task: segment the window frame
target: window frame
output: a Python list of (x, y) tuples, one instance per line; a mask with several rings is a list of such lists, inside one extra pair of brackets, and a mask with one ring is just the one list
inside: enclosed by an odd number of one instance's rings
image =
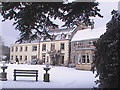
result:
[(20, 47), (20, 52), (22, 52), (23, 51), (23, 47), (21, 45)]
[[(79, 52), (77, 55), (77, 63), (80, 64), (81, 64), (81, 54)], [(79, 58), (78, 59), (78, 57), (79, 57)]]
[(25, 51), (28, 51), (28, 47), (26, 45), (25, 47)]
[[(60, 50), (65, 50), (65, 43), (61, 43), (60, 46)], [(63, 46), (62, 47), (62, 45), (63, 45)]]
[(13, 60), (13, 55), (11, 55), (11, 60)]
[(14, 52), (14, 47), (11, 47), (11, 52)]
[(46, 51), (46, 44), (44, 44), (46, 43), (42, 44), (42, 51)]
[[(90, 54), (87, 53), (86, 56), (86, 63), (89, 64), (90, 64)], [(89, 63), (88, 61), (89, 58)]]
[(21, 62), (23, 58), (21, 54), (20, 56), (20, 60)]
[(16, 45), (15, 51), (17, 52), (18, 51), (18, 47)]
[[(86, 55), (87, 54), (82, 54), (82, 63), (81, 61), (82, 64), (86, 64)], [(85, 56), (84, 61), (83, 63), (83, 55)]]
[(55, 50), (55, 43), (51, 43), (51, 50)]
[(27, 60), (28, 58), (26, 54), (24, 57), (24, 60)]
[(32, 51), (37, 51), (37, 45), (33, 45), (32, 47)]

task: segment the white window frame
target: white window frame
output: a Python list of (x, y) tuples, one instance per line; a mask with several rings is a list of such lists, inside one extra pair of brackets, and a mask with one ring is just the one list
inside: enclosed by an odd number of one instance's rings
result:
[[(26, 54), (24, 57), (24, 61), (25, 60), (28, 60), (28, 56)], [(27, 59), (26, 58), (27, 56)]]
[(60, 50), (65, 50), (65, 43), (61, 43), (60, 46)]
[(14, 52), (14, 47), (11, 47), (11, 52)]
[[(88, 52), (86, 55), (86, 63), (88, 64), (90, 64), (90, 54)], [(89, 63), (87, 61), (88, 57), (87, 59), (87, 54), (89, 58)]]
[[(81, 56), (82, 56), (81, 62), (82, 64), (86, 64), (86, 54), (82, 54)], [(85, 55), (85, 63), (83, 63), (83, 55)]]
[(11, 60), (13, 60), (13, 55), (11, 55)]
[(37, 51), (37, 45), (33, 46), (32, 47), (32, 51)]
[(79, 52), (77, 55), (77, 63), (80, 64), (81, 64), (81, 54)]
[(23, 58), (21, 54), (20, 56), (20, 60), (21, 62)]
[(19, 51), (18, 50), (18, 47), (16, 45), (15, 52)]
[(28, 51), (28, 46), (25, 46), (25, 51)]
[(23, 51), (23, 47), (21, 45), (20, 47), (20, 52), (22, 52)]
[(42, 51), (46, 51), (46, 44), (44, 42), (42, 45)]

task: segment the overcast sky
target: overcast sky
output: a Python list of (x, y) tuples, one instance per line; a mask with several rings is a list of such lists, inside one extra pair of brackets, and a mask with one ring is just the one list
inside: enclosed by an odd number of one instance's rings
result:
[[(98, 27), (105, 26), (107, 22), (111, 19), (111, 12), (113, 9), (116, 10), (118, 9), (118, 1), (120, 0), (99, 0), (97, 1), (103, 1), (101, 2), (100, 2), (99, 7), (101, 9), (100, 14), (101, 12), (101, 15), (105, 16), (103, 18), (99, 18), (99, 17), (94, 18), (95, 23), (95, 27)], [(18, 37), (20, 32), (15, 30), (13, 24), (12, 26), (12, 21), (6, 21), (2, 23), (0, 22), (0, 34), (2, 34), (3, 42), (4, 40), (5, 45), (10, 46), (10, 44), (14, 44)], [(0, 20), (1, 22), (2, 17), (0, 15)], [(59, 21), (55, 22), (61, 24), (61, 22), (57, 22)]]

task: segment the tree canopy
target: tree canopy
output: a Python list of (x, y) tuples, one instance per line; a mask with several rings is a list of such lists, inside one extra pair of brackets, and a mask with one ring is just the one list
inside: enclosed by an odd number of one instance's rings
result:
[(19, 30), (21, 32), (20, 35), (21, 38), (17, 41), (20, 42), (21, 42), (24, 40), (31, 40), (35, 39), (38, 35), (39, 33), (39, 35), (43, 34), (50, 38), (51, 38), (49, 34), (47, 32), (45, 28), (47, 27), (51, 27), (54, 28), (59, 26), (53, 23), (55, 22), (51, 21), (51, 18), (55, 18), (54, 19), (58, 18), (64, 22), (66, 23), (62, 26), (72, 27), (71, 26), (77, 25), (78, 21), (80, 23), (82, 23), (88, 26), (92, 24), (91, 23), (90, 17), (95, 17), (96, 15), (100, 17), (102, 17), (99, 13), (100, 9), (98, 9), (98, 2), (76, 2), (65, 4), (62, 3), (64, 2), (3, 2), (2, 5), (2, 11), (1, 13), (4, 19), (3, 21), (8, 20), (14, 19), (14, 21), (13, 25), (15, 25), (15, 29)]
[(120, 88), (120, 75), (119, 77), (120, 73), (120, 54), (119, 56), (120, 50), (120, 13), (116, 11), (112, 11), (112, 15), (113, 15), (111, 20), (107, 24), (107, 30), (105, 34), (101, 36), (99, 40), (95, 43), (96, 49), (95, 53), (95, 57), (94, 66), (97, 70), (97, 76), (99, 76), (99, 80), (96, 82), (98, 82), (100, 87), (103, 88)]

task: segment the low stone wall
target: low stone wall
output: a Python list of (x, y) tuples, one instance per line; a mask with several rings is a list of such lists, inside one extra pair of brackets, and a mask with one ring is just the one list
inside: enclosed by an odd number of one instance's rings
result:
[(91, 68), (91, 64), (77, 64), (76, 67), (76, 69), (81, 70), (89, 70), (90, 72)]

